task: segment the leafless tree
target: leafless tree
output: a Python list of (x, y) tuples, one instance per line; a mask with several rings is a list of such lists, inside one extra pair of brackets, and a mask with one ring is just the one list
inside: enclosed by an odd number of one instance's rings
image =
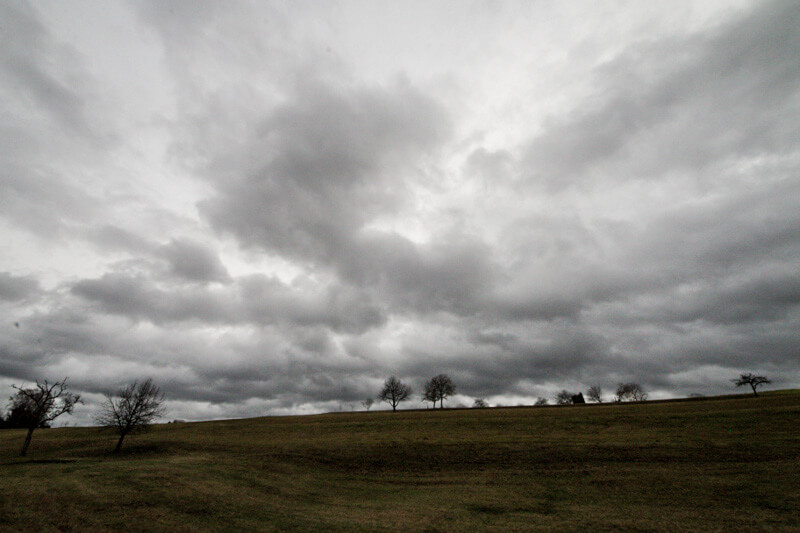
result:
[(28, 431), (20, 453), (22, 457), (26, 456), (34, 430), (40, 427), (47, 427), (54, 420), (63, 414), (71, 414), (76, 403), (80, 403), (80, 395), (67, 392), (66, 379), (51, 384), (46, 380), (41, 384), (38, 380), (35, 386), (30, 388), (12, 387), (18, 391), (11, 399), (13, 405), (22, 407), (27, 415), (27, 427)]
[(481, 398), (476, 398), (478, 399), (475, 399), (473, 404), (473, 408), (485, 408), (489, 407), (489, 406), (485, 399)]
[(430, 381), (425, 383), (423, 391), (422, 398), (423, 402), (426, 402), (426, 409), (427, 407), (427, 402), (431, 402), (434, 409), (436, 408), (436, 404), (438, 400), (436, 393), (432, 386)]
[(534, 405), (537, 406), (545, 406), (549, 403), (547, 398), (542, 397), (538, 397)]
[(411, 387), (403, 383), (397, 378), (393, 376), (387, 378), (381, 391), (378, 396), (379, 400), (389, 403), (392, 407), (393, 411), (396, 411), (396, 406), (410, 397), (413, 391)]
[(100, 425), (112, 429), (120, 435), (114, 451), (120, 451), (124, 438), (128, 435), (146, 430), (153, 420), (162, 417), (165, 411), (164, 397), (159, 388), (152, 383), (152, 379), (148, 379), (141, 383), (135, 382), (117, 391), (116, 397), (108, 396), (96, 420)]
[(569, 405), (573, 403), (573, 393), (563, 390), (556, 394), (555, 400), (557, 405)]
[(738, 387), (748, 385), (752, 388), (753, 392), (756, 397), (758, 396), (757, 392), (757, 388), (763, 385), (771, 383), (771, 380), (763, 376), (755, 375), (751, 373), (745, 373), (741, 374), (739, 378), (731, 380)]
[(431, 401), (435, 407), (437, 400), (440, 404), (440, 408), (443, 408), (443, 403), (445, 399), (455, 393), (456, 388), (450, 377), (444, 374), (440, 374), (430, 379), (425, 385), (423, 395), (423, 399), (426, 401)]
[(598, 403), (602, 403), (602, 390), (600, 386), (594, 385), (589, 388), (587, 392), (587, 397), (590, 401)]
[(631, 382), (629, 383), (620, 383), (617, 388), (615, 400), (618, 402), (627, 401), (643, 401), (647, 399), (647, 395), (642, 386), (637, 383)]
[(374, 403), (374, 399), (370, 397), (371, 398), (367, 398), (361, 402), (361, 404), (368, 412)]

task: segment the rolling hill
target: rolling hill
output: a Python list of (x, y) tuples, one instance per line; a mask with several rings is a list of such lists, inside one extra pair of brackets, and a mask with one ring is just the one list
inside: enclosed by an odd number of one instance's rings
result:
[(243, 530), (274, 531), (747, 531), (798, 531), (800, 522), (800, 390), (766, 392), (759, 396), (727, 396), (678, 401), (535, 408), (450, 409), (425, 411), (380, 411), (155, 425), (150, 432), (127, 439), (120, 455), (111, 453), (115, 437), (96, 428), (63, 428), (36, 431), (27, 459), (16, 457), (25, 433), (20, 430), (0, 430), (0, 530), (53, 531), (220, 531)]

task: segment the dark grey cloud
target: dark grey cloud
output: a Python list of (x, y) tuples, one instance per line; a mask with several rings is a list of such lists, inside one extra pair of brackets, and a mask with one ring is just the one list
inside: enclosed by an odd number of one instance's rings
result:
[[(764, 372), (779, 386), (797, 386), (800, 319), (800, 188), (797, 6), (789, 2), (756, 2), (700, 20), (677, 17), (664, 25), (644, 8), (619, 14), (619, 38), (580, 35), (600, 50), (577, 44), (578, 24), (529, 55), (529, 43), (465, 29), (449, 18), (447, 43), (486, 36), (489, 50), (518, 50), (490, 68), (477, 55), (468, 66), (422, 58), (420, 67), (384, 51), (405, 48), (373, 39), (374, 32), (349, 6), (277, 6), (183, 2), (116, 6), (114, 26), (140, 29), (128, 44), (108, 38), (105, 28), (37, 6), (4, 5), (0, 71), (8, 81), (0, 90), (0, 228), (13, 252), (0, 258), (0, 354), (0, 379), (69, 378), (89, 400), (84, 421), (106, 391), (151, 375), (166, 391), (179, 419), (320, 411), (341, 408), (375, 394), (386, 375), (396, 374), (416, 388), (440, 371), (452, 375), (464, 403), (479, 395), (495, 403), (525, 403), (538, 396), (600, 384), (610, 393), (618, 381), (640, 381), (656, 396), (730, 392), (730, 378), (741, 371)], [(135, 61), (136, 69), (99, 70), (119, 56)], [(375, 53), (351, 53), (366, 35)], [(643, 20), (651, 20), (652, 31), (628, 31)], [(544, 88), (565, 90), (538, 103)], [(531, 72), (529, 85), (510, 71)]]
[(265, 324), (284, 323), (309, 326), (323, 324), (334, 330), (356, 332), (381, 325), (386, 320), (383, 311), (367, 294), (346, 286), (322, 286), (312, 281), (297, 280), (290, 286), (275, 278), (262, 275), (254, 275), (238, 278), (226, 286), (206, 287), (194, 285), (161, 286), (144, 276), (116, 273), (76, 282), (71, 288), (72, 293), (97, 306), (98, 310), (138, 320), (146, 320), (158, 325), (179, 322), (204, 322), (212, 324)]
[(180, 288), (173, 291), (162, 289), (143, 276), (130, 276), (122, 274), (106, 274), (98, 279), (82, 280), (76, 283), (71, 289), (74, 294), (90, 301), (96, 302), (102, 311), (131, 317), (137, 320), (147, 319), (157, 324), (186, 320), (205, 320), (215, 322), (221, 321), (229, 313), (224, 302), (217, 292)]
[(299, 325), (312, 325), (323, 324), (337, 331), (358, 332), (382, 325), (386, 321), (385, 311), (367, 292), (359, 290), (351, 286), (334, 284), (326, 286), (322, 286), (309, 280), (297, 280), (289, 286), (273, 278), (260, 275), (253, 275), (238, 280), (244, 312), (249, 319), (256, 322), (287, 320)]
[(6, 272), (0, 272), (0, 301), (4, 301), (13, 302), (25, 299), (39, 291), (39, 282), (35, 278), (28, 276), (14, 276)]
[(483, 293), (491, 287), (493, 279), (491, 252), (488, 246), (477, 239), (455, 235), (449, 240), (443, 238), (424, 245), (418, 245), (397, 234), (378, 232), (364, 232), (356, 238), (338, 259), (338, 272), (344, 278), (357, 285), (374, 288), (390, 303), (395, 311), (421, 312), (448, 311), (460, 314), (470, 314), (476, 311)]
[(107, 251), (114, 250), (128, 251), (138, 255), (148, 252), (154, 247), (148, 240), (124, 228), (110, 224), (106, 224), (94, 229), (88, 234), (88, 239), (95, 244), (101, 250)]
[(179, 282), (210, 283), (214, 282), (225, 283), (230, 282), (231, 278), (214, 245), (206, 244), (186, 238), (173, 238), (167, 242), (160, 244), (137, 233), (115, 225), (107, 224), (89, 231), (86, 236), (89, 242), (102, 251), (120, 253), (120, 257), (129, 257), (144, 267), (149, 277), (159, 275), (166, 280), (170, 278)]
[(104, 353), (112, 343), (109, 338), (96, 328), (96, 319), (76, 309), (58, 305), (46, 311), (34, 310), (18, 314), (14, 323), (3, 323), (0, 328), (0, 374), (18, 379), (30, 380), (43, 379), (43, 372), (48, 379), (63, 378), (63, 376), (54, 376), (50, 367), (73, 353), (89, 355)]
[(241, 242), (272, 252), (330, 267), (347, 283), (376, 290), (399, 309), (406, 308), (422, 311), (442, 308), (466, 313), (491, 280), (489, 250), (480, 240), (460, 235), (445, 236), (428, 245), (419, 245), (396, 233), (365, 229), (374, 218), (397, 210), (410, 200), (399, 175), (421, 173), (425, 158), (436, 152), (449, 130), (451, 121), (439, 104), (404, 83), (386, 87), (337, 89), (311, 80), (302, 83), (295, 101), (281, 106), (260, 122), (259, 133), (245, 153), (244, 161), (264, 160), (256, 170), (241, 169), (240, 178), (227, 179), (236, 169), (226, 169), (216, 184), (218, 193), (200, 206), (216, 228), (233, 233)]
[(401, 368), (404, 374), (414, 376), (417, 382), (423, 382), (437, 373), (437, 368), (451, 375), (461, 386), (462, 393), (472, 396), (488, 396), (502, 394), (530, 394), (531, 383), (563, 382), (582, 379), (584, 369), (608, 354), (609, 348), (606, 340), (584, 327), (564, 322), (549, 323), (547, 338), (538, 339), (522, 338), (511, 333), (494, 331), (491, 335), (492, 341), (488, 343), (485, 336), (478, 338), (473, 335), (459, 344), (459, 353), (443, 355), (436, 346), (421, 353), (415, 353), (420, 347), (414, 347), (409, 351), (415, 355)]
[[(800, 247), (800, 224), (795, 214), (800, 208), (800, 184), (785, 175), (785, 169), (772, 170), (763, 168), (759, 176), (768, 186), (749, 186), (674, 206), (666, 205), (632, 223), (601, 219), (589, 226), (580, 221), (580, 215), (570, 216), (535, 215), (516, 222), (507, 233), (508, 247), (517, 251), (517, 259), (505, 282), (497, 285), (486, 301), (502, 316), (515, 320), (541, 320), (562, 317), (580, 318), (580, 314), (599, 304), (618, 302), (629, 306), (631, 299), (647, 300), (663, 309), (672, 308), (677, 315), (689, 309), (723, 316), (713, 308), (729, 303), (725, 312), (732, 313), (743, 306), (769, 314), (780, 314), (792, 308), (792, 288), (797, 278), (796, 264)], [(781, 300), (761, 297), (750, 286), (762, 286), (767, 293), (784, 292), (787, 296)], [(733, 295), (739, 295), (740, 303), (733, 306)], [(645, 313), (646, 319), (657, 320), (656, 316)]]
[(24, 318), (18, 329), (8, 324), (0, 326), (0, 373), (15, 380), (69, 377), (73, 386), (93, 394), (107, 393), (132, 380), (150, 376), (154, 377), (173, 401), (235, 403), (254, 398), (270, 399), (272, 407), (289, 409), (298, 404), (342, 399), (343, 389), (349, 395), (361, 396), (367, 389), (362, 376), (373, 373), (372, 363), (363, 359), (352, 358), (338, 348), (330, 330), (327, 326), (282, 324), (256, 329), (233, 329), (226, 335), (209, 334), (207, 321), (191, 327), (154, 328), (147, 324), (133, 324), (125, 318), (99, 314), (90, 316), (72, 304), (69, 309), (54, 309), (48, 313), (34, 313)]
[(198, 243), (186, 241), (173, 240), (158, 248), (157, 254), (167, 260), (170, 266), (170, 273), (190, 281), (205, 282), (225, 282), (230, 280), (229, 274), (217, 255), (213, 250)]
[(412, 171), (426, 153), (434, 152), (449, 128), (449, 119), (437, 103), (414, 88), (402, 83), (387, 87), (340, 89), (312, 80), (299, 82), (292, 100), (271, 111), (259, 123), (257, 134), (239, 157), (227, 160), (238, 167), (221, 169), (218, 164), (213, 167), (221, 175), (216, 185), (218, 194), (202, 204), (201, 209), (217, 229), (234, 233), (244, 244), (316, 261), (336, 261), (338, 250), (348, 248), (359, 230), (376, 216), (394, 210), (404, 199), (403, 184), (395, 178), (400, 174)]
[(612, 227), (591, 227), (582, 221), (579, 214), (563, 214), (553, 215), (533, 214), (514, 221), (505, 233), (503, 247), (511, 250), (507, 259), (511, 266), (505, 273), (502, 283), (498, 283), (484, 301), (486, 306), (495, 315), (511, 321), (550, 320), (565, 318), (577, 319), (583, 310), (597, 303), (619, 299), (631, 292), (658, 285), (661, 281), (650, 273), (642, 272), (643, 267), (638, 258), (628, 259), (619, 253), (640, 242)]

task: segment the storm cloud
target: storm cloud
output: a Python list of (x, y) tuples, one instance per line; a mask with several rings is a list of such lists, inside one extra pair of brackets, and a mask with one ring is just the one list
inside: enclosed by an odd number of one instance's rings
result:
[(355, 407), (393, 373), (419, 390), (424, 380), (443, 371), (459, 387), (454, 405), (485, 397), (492, 404), (532, 403), (536, 397), (600, 384), (609, 394), (619, 381), (638, 381), (656, 398), (730, 392), (730, 378), (745, 370), (766, 374), (778, 388), (800, 386), (800, 62), (800, 9), (793, 1), (743, 2), (679, 2), (668, 5), (572, 3), (426, 4), (250, 4), (111, 2), (103, 6), (0, 4), (0, 114), (0, 231), (5, 246), (0, 263), (0, 385), (66, 377), (88, 402), (71, 422), (88, 423), (102, 395), (131, 380), (152, 376), (168, 395), (171, 418), (193, 419), (319, 412)]

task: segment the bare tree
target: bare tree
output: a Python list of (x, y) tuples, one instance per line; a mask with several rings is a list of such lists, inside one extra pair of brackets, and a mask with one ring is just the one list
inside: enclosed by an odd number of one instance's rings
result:
[(615, 400), (618, 402), (627, 401), (643, 401), (647, 399), (647, 395), (642, 386), (637, 383), (631, 382), (629, 383), (620, 383), (617, 388)]
[(427, 402), (431, 402), (435, 410), (438, 399), (438, 397), (430, 381), (427, 381), (424, 386), (422, 397), (423, 402), (426, 402), (426, 409), (427, 407)]
[(370, 397), (371, 398), (367, 398), (361, 402), (361, 404), (368, 412), (374, 403), (374, 399)]
[(738, 387), (748, 385), (752, 388), (753, 392), (756, 397), (758, 396), (757, 392), (757, 388), (763, 385), (771, 383), (771, 380), (763, 376), (755, 375), (751, 373), (745, 373), (741, 374), (739, 378), (731, 380)]
[(473, 408), (485, 408), (489, 407), (489, 406), (485, 399), (481, 398), (476, 398), (478, 399), (475, 399), (473, 404)]
[(34, 430), (40, 427), (48, 427), (51, 422), (63, 414), (71, 414), (76, 403), (80, 403), (80, 396), (66, 391), (66, 378), (61, 381), (57, 381), (51, 384), (46, 380), (42, 383), (36, 380), (36, 385), (30, 388), (12, 387), (18, 391), (11, 399), (12, 405), (22, 408), (26, 414), (28, 431), (19, 456), (26, 456)]
[(437, 400), (440, 404), (440, 408), (443, 408), (443, 403), (445, 399), (455, 393), (456, 388), (450, 377), (444, 374), (440, 374), (430, 379), (425, 385), (424, 389), (423, 398), (426, 401), (431, 401), (435, 407)]
[(152, 383), (152, 379), (148, 379), (141, 383), (136, 382), (119, 390), (116, 395), (117, 399), (109, 395), (96, 419), (100, 425), (112, 429), (120, 435), (114, 451), (119, 452), (124, 439), (128, 435), (146, 430), (153, 420), (162, 417), (165, 411), (164, 397), (159, 388)]
[(378, 396), (379, 400), (389, 403), (392, 407), (393, 411), (396, 411), (396, 406), (403, 401), (407, 400), (412, 393), (413, 392), (411, 387), (403, 383), (397, 378), (393, 376), (387, 378), (381, 391)]
[[(423, 392), (421, 399), (421, 400), (424, 404), (426, 409), (436, 408), (436, 401), (432, 398), (430, 394)], [(431, 405), (429, 407), (429, 401)]]
[(590, 401), (598, 403), (602, 403), (602, 388), (598, 385), (594, 385), (589, 388), (587, 392), (587, 397)]
[(556, 394), (555, 400), (557, 405), (569, 405), (573, 403), (573, 393), (563, 390)]
[(545, 406), (549, 403), (547, 398), (542, 397), (538, 397), (534, 405), (537, 406)]

